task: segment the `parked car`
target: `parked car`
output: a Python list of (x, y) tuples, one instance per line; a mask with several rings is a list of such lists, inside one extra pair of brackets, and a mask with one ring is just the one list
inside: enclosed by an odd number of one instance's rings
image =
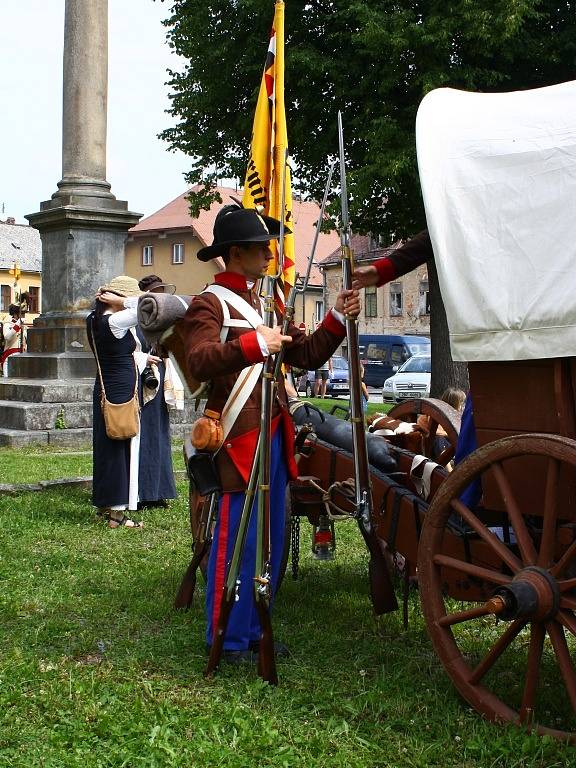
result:
[[(338, 356), (332, 356), (332, 371), (330, 371), (325, 394), (335, 397), (342, 395), (349, 396), (349, 377), (348, 362), (344, 357)], [(315, 371), (308, 371), (306, 376), (301, 376), (298, 388), (298, 392), (305, 392), (307, 397), (313, 397), (314, 393)]]
[(396, 373), (384, 382), (383, 391), (383, 403), (397, 403), (409, 399), (429, 397), (431, 374), (431, 358), (429, 354), (416, 354), (399, 367)]
[(390, 377), (399, 367), (411, 357), (417, 354), (430, 354), (430, 340), (427, 336), (405, 335), (367, 335), (361, 334), (359, 338), (359, 347), (360, 357), (364, 367), (364, 381), (368, 387), (382, 387), (386, 379)]

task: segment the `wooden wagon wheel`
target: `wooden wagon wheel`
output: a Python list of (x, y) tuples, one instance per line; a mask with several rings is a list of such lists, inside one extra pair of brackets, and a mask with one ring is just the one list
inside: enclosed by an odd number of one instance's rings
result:
[[(576, 441), (561, 437), (536, 434), (503, 438), (480, 448), (459, 465), (438, 490), (426, 516), (419, 547), (418, 563), (422, 608), (435, 650), (459, 692), (474, 708), (494, 722), (508, 722), (576, 743), (576, 672), (572, 658), (576, 653), (576, 534), (573, 517), (576, 494)], [(481, 478), (485, 504), (490, 486), (503, 501), (502, 523), (509, 525), (510, 536), (504, 535), (502, 528), (495, 527), (487, 509), (470, 509), (460, 499), (462, 493), (476, 478)], [(464, 609), (444, 594), (451, 577), (479, 585), (488, 599)], [(453, 532), (455, 524), (464, 525), (470, 534), (461, 556), (447, 555), (442, 543), (448, 529)], [(510, 478), (526, 470), (526, 461), (531, 468), (538, 467), (539, 494), (527, 494), (524, 487), (513, 488)], [(523, 474), (527, 483), (533, 479)]]
[[(430, 398), (408, 400), (399, 404), (389, 411), (388, 415), (393, 418), (415, 423), (420, 415), (428, 417), (429, 423), (429, 432), (424, 438), (424, 455), (445, 467), (454, 458), (460, 427), (461, 416), (459, 412), (442, 400)], [(439, 426), (443, 429), (449, 444), (437, 456), (436, 445), (437, 434)]]

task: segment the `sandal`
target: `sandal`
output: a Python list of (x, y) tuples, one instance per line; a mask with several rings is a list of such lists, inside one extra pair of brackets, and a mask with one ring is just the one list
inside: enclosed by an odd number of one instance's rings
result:
[(97, 521), (98, 520), (102, 520), (106, 521), (110, 519), (110, 509), (106, 507), (102, 508), (97, 508), (95, 513)]
[(143, 521), (135, 521), (128, 517), (123, 515), (121, 519), (117, 519), (110, 517), (108, 524), (108, 528), (114, 529), (119, 527), (134, 528), (143, 528)]

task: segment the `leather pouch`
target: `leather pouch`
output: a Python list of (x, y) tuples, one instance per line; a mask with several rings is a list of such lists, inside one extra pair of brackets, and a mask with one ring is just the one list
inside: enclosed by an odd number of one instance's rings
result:
[(223, 429), (220, 420), (220, 414), (207, 408), (203, 416), (196, 420), (192, 426), (191, 437), (191, 443), (197, 451), (214, 452), (220, 448), (223, 442)]
[(213, 453), (196, 450), (189, 439), (186, 439), (184, 447), (184, 454), (188, 478), (200, 496), (207, 496), (215, 492), (221, 492), (222, 488), (215, 461), (215, 457)]

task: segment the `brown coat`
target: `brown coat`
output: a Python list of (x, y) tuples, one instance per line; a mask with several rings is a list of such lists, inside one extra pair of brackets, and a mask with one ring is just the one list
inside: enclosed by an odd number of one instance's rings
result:
[(378, 272), (378, 285), (381, 286), (406, 274), (434, 257), (431, 240), (428, 231), (424, 230), (385, 257), (373, 263)]
[[(187, 366), (199, 379), (213, 381), (206, 407), (221, 413), (239, 373), (249, 365), (263, 360), (254, 330), (242, 328), (230, 328), (225, 344), (220, 342), (223, 315), (220, 300), (210, 293), (203, 293), (194, 298), (184, 318), (177, 326), (185, 347)], [(316, 369), (332, 355), (345, 336), (345, 327), (329, 312), (320, 327), (309, 336), (292, 324), (288, 332), (292, 339), (285, 349), (285, 363), (307, 370)], [(246, 482), (238, 470), (231, 455), (235, 440), (253, 430), (256, 437), (260, 422), (261, 398), (261, 383), (258, 382), (217, 456), (217, 463), (224, 492), (245, 490)], [(247, 289), (245, 278), (237, 274), (225, 272), (216, 276), (215, 282), (235, 292), (260, 312), (260, 302), (256, 291)], [(286, 411), (286, 393), (282, 379), (273, 406), (273, 419)], [(230, 318), (241, 319), (241, 315), (230, 305)]]

